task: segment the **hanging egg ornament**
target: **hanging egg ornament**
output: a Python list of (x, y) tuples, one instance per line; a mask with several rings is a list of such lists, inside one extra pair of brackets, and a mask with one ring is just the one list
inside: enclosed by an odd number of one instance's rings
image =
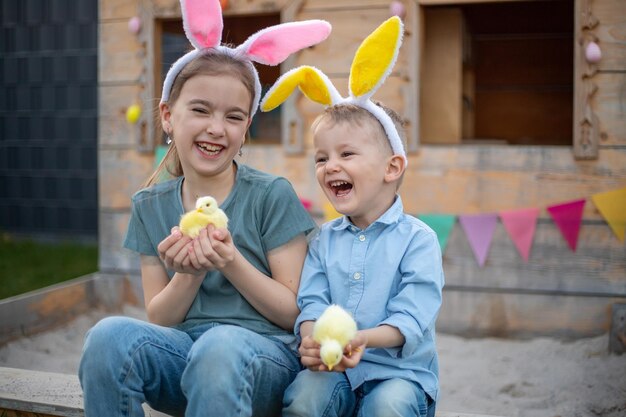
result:
[(141, 108), (138, 104), (134, 104), (130, 106), (129, 106), (126, 112), (126, 118), (127, 122), (131, 124), (135, 124), (139, 119), (141, 115)]
[(586, 60), (590, 63), (597, 63), (601, 60), (602, 54), (600, 48), (597, 43), (596, 43), (592, 41), (588, 43), (585, 49), (585, 56)]
[(404, 19), (406, 12), (406, 10), (404, 4), (400, 1), (395, 0), (390, 3), (390, 4), (389, 8), (391, 17), (392, 16), (397, 16), (401, 19)]
[(141, 23), (141, 19), (137, 16), (133, 16), (135, 17), (130, 18), (128, 22), (128, 31), (134, 34), (138, 34), (141, 29), (142, 24)]

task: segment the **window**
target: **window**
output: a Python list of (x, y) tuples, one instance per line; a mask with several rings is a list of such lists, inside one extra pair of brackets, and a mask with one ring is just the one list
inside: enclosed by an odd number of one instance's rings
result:
[(421, 118), (420, 135), (422, 143), (499, 143), (513, 145), (573, 145), (574, 70), (574, 4), (570, 1), (554, 1), (508, 2), (424, 7), (424, 45), (421, 80)]

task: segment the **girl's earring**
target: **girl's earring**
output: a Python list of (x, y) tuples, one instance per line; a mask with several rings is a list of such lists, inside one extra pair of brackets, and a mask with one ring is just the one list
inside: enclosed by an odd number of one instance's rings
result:
[(167, 135), (166, 142), (167, 145), (170, 145), (172, 141), (169, 135)]
[(241, 156), (243, 155), (242, 148), (241, 146), (238, 153), (238, 156), (242, 157)]

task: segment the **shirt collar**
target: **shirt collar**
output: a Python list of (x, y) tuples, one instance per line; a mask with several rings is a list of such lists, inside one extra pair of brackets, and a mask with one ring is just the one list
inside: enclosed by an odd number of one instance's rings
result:
[[(381, 215), (378, 219), (368, 226), (369, 229), (374, 225), (378, 223), (387, 225), (395, 223), (398, 221), (403, 212), (403, 204), (400, 195), (396, 195), (394, 202), (390, 208)], [(345, 215), (340, 218), (333, 221), (332, 229), (337, 231), (347, 229), (345, 228), (355, 227), (349, 219), (348, 216)]]

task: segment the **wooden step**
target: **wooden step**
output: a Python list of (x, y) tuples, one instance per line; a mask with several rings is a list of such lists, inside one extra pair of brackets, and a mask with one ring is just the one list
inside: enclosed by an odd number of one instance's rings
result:
[[(82, 389), (76, 375), (0, 367), (0, 416), (17, 417), (84, 417)], [(437, 411), (436, 417), (497, 417), (478, 414), (461, 413), (441, 411)], [(169, 417), (169, 416), (154, 410), (144, 404), (145, 417)]]

